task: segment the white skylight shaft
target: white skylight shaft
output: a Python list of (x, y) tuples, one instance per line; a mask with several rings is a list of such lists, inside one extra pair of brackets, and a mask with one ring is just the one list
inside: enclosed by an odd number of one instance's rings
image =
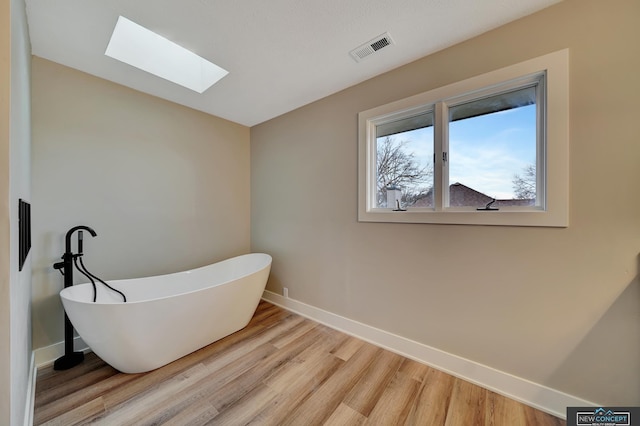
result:
[(227, 75), (227, 71), (194, 53), (163, 37), (135, 23), (120, 15), (106, 50), (106, 55), (140, 69), (200, 93), (202, 93), (223, 77)]

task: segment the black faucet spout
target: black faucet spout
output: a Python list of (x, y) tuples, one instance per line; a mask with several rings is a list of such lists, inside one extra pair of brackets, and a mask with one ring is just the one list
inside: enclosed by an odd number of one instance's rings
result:
[[(87, 230), (94, 238), (97, 234), (92, 228), (83, 225), (79, 225), (72, 228), (66, 233), (65, 242), (65, 252), (63, 256), (63, 263), (64, 285), (64, 289), (73, 285), (73, 260), (74, 254), (72, 253), (71, 242), (72, 235), (77, 231)], [(79, 237), (79, 245), (81, 244), (81, 240)]]
[(72, 228), (66, 233), (65, 244), (65, 254), (71, 252), (71, 242), (72, 234), (77, 231), (81, 230), (85, 230), (89, 232), (92, 236), (92, 237), (96, 237), (97, 233), (91, 228), (87, 226), (81, 225)]

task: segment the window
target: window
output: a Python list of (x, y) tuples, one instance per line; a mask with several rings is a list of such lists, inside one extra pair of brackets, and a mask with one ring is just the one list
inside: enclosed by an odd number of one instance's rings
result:
[(359, 113), (359, 221), (534, 226), (568, 226), (568, 51), (564, 50)]

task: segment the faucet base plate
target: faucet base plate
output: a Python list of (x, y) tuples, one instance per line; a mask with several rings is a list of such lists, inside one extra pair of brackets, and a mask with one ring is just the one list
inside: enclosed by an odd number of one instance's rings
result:
[(57, 359), (54, 363), (54, 370), (60, 371), (61, 370), (66, 370), (71, 368), (83, 362), (84, 360), (84, 352), (73, 352), (70, 354), (66, 354)]

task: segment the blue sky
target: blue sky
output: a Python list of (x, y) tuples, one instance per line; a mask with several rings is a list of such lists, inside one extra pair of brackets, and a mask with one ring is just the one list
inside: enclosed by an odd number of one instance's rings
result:
[[(498, 199), (508, 199), (514, 197), (512, 180), (515, 174), (521, 174), (526, 166), (536, 163), (536, 105), (532, 105), (458, 121), (451, 123), (449, 133), (450, 183), (458, 182)], [(433, 159), (433, 126), (393, 136), (408, 142), (404, 149), (413, 151), (415, 158), (425, 165)]]

